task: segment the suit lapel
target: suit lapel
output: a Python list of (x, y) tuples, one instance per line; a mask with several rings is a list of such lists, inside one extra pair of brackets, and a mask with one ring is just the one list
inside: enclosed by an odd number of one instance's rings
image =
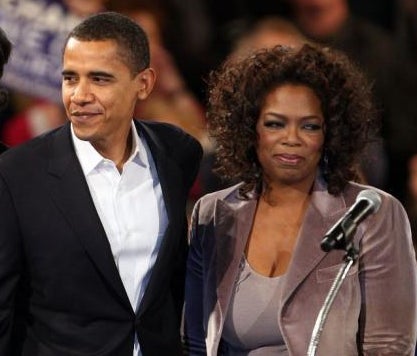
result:
[[(248, 237), (250, 233), (256, 209), (256, 198), (238, 203), (229, 203), (222, 200), (216, 201), (214, 216), (216, 249), (214, 262), (215, 266), (214, 271), (216, 276), (209, 276), (210, 280), (215, 277), (217, 289), (217, 304), (209, 316), (209, 326), (207, 340), (213, 340), (207, 343), (211, 345), (218, 345), (222, 331), (224, 320), (233, 290), (235, 281), (239, 274), (240, 265)], [(311, 203), (307, 209), (303, 224), (300, 230), (298, 239), (288, 272), (285, 276), (282, 296), (283, 308), (297, 288), (327, 254), (320, 249), (321, 239), (330, 226), (342, 215), (346, 208), (345, 198), (331, 196), (327, 191), (324, 183), (318, 177), (313, 188)], [(214, 267), (210, 266), (209, 271)]]
[[(182, 172), (179, 169), (176, 163), (171, 160), (166, 153), (160, 140), (155, 134), (150, 127), (139, 121), (135, 121), (137, 129), (143, 134), (150, 149), (160, 182), (168, 219), (168, 225), (161, 244), (155, 264), (153, 268), (149, 282), (142, 300), (139, 307), (138, 316), (148, 307), (150, 302), (154, 300), (154, 296), (160, 286), (170, 282), (166, 277), (169, 275), (166, 271), (167, 265), (171, 259), (170, 255), (176, 250), (177, 240), (173, 235), (176, 235), (181, 228), (179, 224), (183, 222), (185, 217), (185, 211), (177, 207), (183, 199), (185, 194), (182, 190), (181, 177)], [(186, 229), (183, 233), (186, 234)]]
[[(173, 217), (177, 215), (178, 211), (175, 204), (182, 195), (181, 190), (182, 186), (179, 182), (181, 173), (176, 163), (169, 159), (159, 139), (152, 130), (152, 129), (140, 122), (136, 121), (134, 122), (139, 132), (142, 132), (151, 151), (160, 182), (163, 196), (166, 207), (169, 222), (174, 221)], [(184, 212), (178, 212), (183, 214)]]
[(112, 255), (111, 248), (90, 194), (87, 183), (74, 150), (70, 134), (70, 127), (68, 123), (52, 137), (50, 153), (51, 152), (48, 169), (51, 195), (58, 208), (66, 218), (70, 227), (74, 232), (100, 273), (125, 304), (131, 306)]
[[(283, 302), (287, 301), (298, 286), (327, 254), (320, 249), (321, 239), (330, 226), (336, 221), (347, 208), (343, 197), (334, 197), (327, 192), (324, 182), (318, 177), (313, 188), (311, 203), (307, 209), (303, 224), (300, 230), (293, 256), (285, 279), (283, 290)], [(239, 266), (252, 225), (256, 208), (256, 198), (231, 204), (219, 199), (216, 203), (215, 211), (216, 255), (223, 257), (216, 259), (216, 274), (217, 296), (220, 308), (219, 312), (224, 315), (228, 305), (235, 280), (238, 276)]]
[[(256, 199), (250, 199), (248, 200), (240, 200), (230, 205), (222, 200), (216, 201), (215, 214), (215, 229), (216, 253), (215, 266), (217, 293), (218, 303), (212, 316), (215, 320), (215, 325), (223, 325), (224, 321), (223, 319), (226, 314), (235, 283), (236, 278), (238, 277), (244, 251), (252, 226), (257, 203)], [(216, 330), (218, 334), (219, 338), (221, 333), (221, 328)]]
[(296, 289), (303, 281), (315, 268), (327, 254), (321, 250), (320, 243), (322, 238), (330, 227), (340, 216), (344, 212), (346, 205), (343, 197), (337, 197), (333, 196), (328, 193), (324, 183), (319, 177), (315, 183), (313, 190), (310, 204), (307, 209), (303, 224), (301, 228), (288, 272), (284, 280), (283, 294), (282, 299), (283, 303), (287, 302)]

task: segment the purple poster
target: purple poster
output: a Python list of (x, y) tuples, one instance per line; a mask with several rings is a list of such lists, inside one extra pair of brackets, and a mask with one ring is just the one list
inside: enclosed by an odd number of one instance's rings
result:
[(80, 21), (79, 17), (69, 14), (61, 3), (57, 1), (37, 0), (0, 0), (0, 25), (13, 43), (13, 49), (11, 58), (5, 69), (4, 76), (2, 80), (3, 85), (20, 92), (49, 100), (55, 102), (61, 102), (61, 64), (62, 48), (68, 32)]

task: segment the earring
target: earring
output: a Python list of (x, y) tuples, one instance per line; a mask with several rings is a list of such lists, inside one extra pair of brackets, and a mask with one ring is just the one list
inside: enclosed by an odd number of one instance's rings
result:
[(327, 150), (325, 150), (323, 154), (322, 163), (322, 165), (323, 175), (326, 176), (329, 174), (329, 159)]

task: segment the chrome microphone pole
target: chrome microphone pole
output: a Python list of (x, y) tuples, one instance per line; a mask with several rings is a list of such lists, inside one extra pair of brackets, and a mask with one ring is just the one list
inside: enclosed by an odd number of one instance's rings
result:
[(317, 351), (321, 334), (326, 320), (331, 307), (337, 294), (351, 267), (356, 261), (358, 257), (358, 251), (351, 240), (351, 236), (353, 236), (356, 230), (356, 226), (351, 219), (347, 219), (342, 226), (343, 235), (343, 243), (339, 244), (339, 249), (345, 249), (346, 253), (343, 259), (344, 263), (341, 267), (329, 291), (322, 307), (318, 315), (315, 323), (307, 352), (307, 356), (315, 356)]
[(355, 262), (357, 258), (358, 254), (357, 250), (352, 246), (345, 256), (344, 260), (345, 262), (341, 267), (331, 287), (323, 305), (319, 313), (314, 326), (307, 354), (309, 356), (315, 356), (319, 342), (320, 337), (326, 320), (330, 309), (339, 290), (348, 272), (351, 267)]
[(319, 313), (315, 323), (307, 353), (308, 356), (315, 356), (317, 351), (321, 334), (328, 314), (342, 283), (345, 279), (349, 270), (358, 258), (359, 252), (355, 247), (352, 238), (357, 230), (357, 225), (369, 215), (377, 212), (381, 204), (381, 196), (374, 190), (368, 189), (360, 192), (357, 197), (356, 201), (346, 213), (326, 234), (321, 243), (321, 247), (324, 251), (328, 252), (334, 249), (338, 249), (345, 250), (344, 263), (340, 269), (331, 287), (323, 305)]

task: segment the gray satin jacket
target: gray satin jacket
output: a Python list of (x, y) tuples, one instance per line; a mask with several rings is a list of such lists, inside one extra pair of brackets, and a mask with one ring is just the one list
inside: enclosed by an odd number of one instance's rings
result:
[[(416, 265), (409, 224), (406, 214), (401, 204), (389, 194), (377, 190), (383, 200), (378, 213), (370, 216), (359, 225), (354, 238), (354, 243), (359, 249), (359, 258), (351, 268), (336, 297), (325, 323), (316, 355), (328, 356), (373, 355), (414, 355), (417, 329), (417, 290)], [(203, 196), (194, 207), (190, 232), (190, 248), (187, 267), (184, 336), (185, 345), (190, 355), (221, 355), (221, 338), (223, 325), (248, 236), (253, 222), (257, 201), (255, 195), (244, 201), (239, 195), (237, 186)], [(290, 354), (296, 356), (306, 355), (315, 321), (332, 284), (342, 264), (345, 251), (337, 250), (326, 253), (320, 249), (321, 239), (354, 202), (359, 192), (370, 187), (350, 182), (341, 195), (336, 197), (329, 194), (323, 181), (318, 178), (314, 185), (310, 204), (307, 209), (290, 265), (287, 271), (282, 294), (282, 311), (277, 317)]]

